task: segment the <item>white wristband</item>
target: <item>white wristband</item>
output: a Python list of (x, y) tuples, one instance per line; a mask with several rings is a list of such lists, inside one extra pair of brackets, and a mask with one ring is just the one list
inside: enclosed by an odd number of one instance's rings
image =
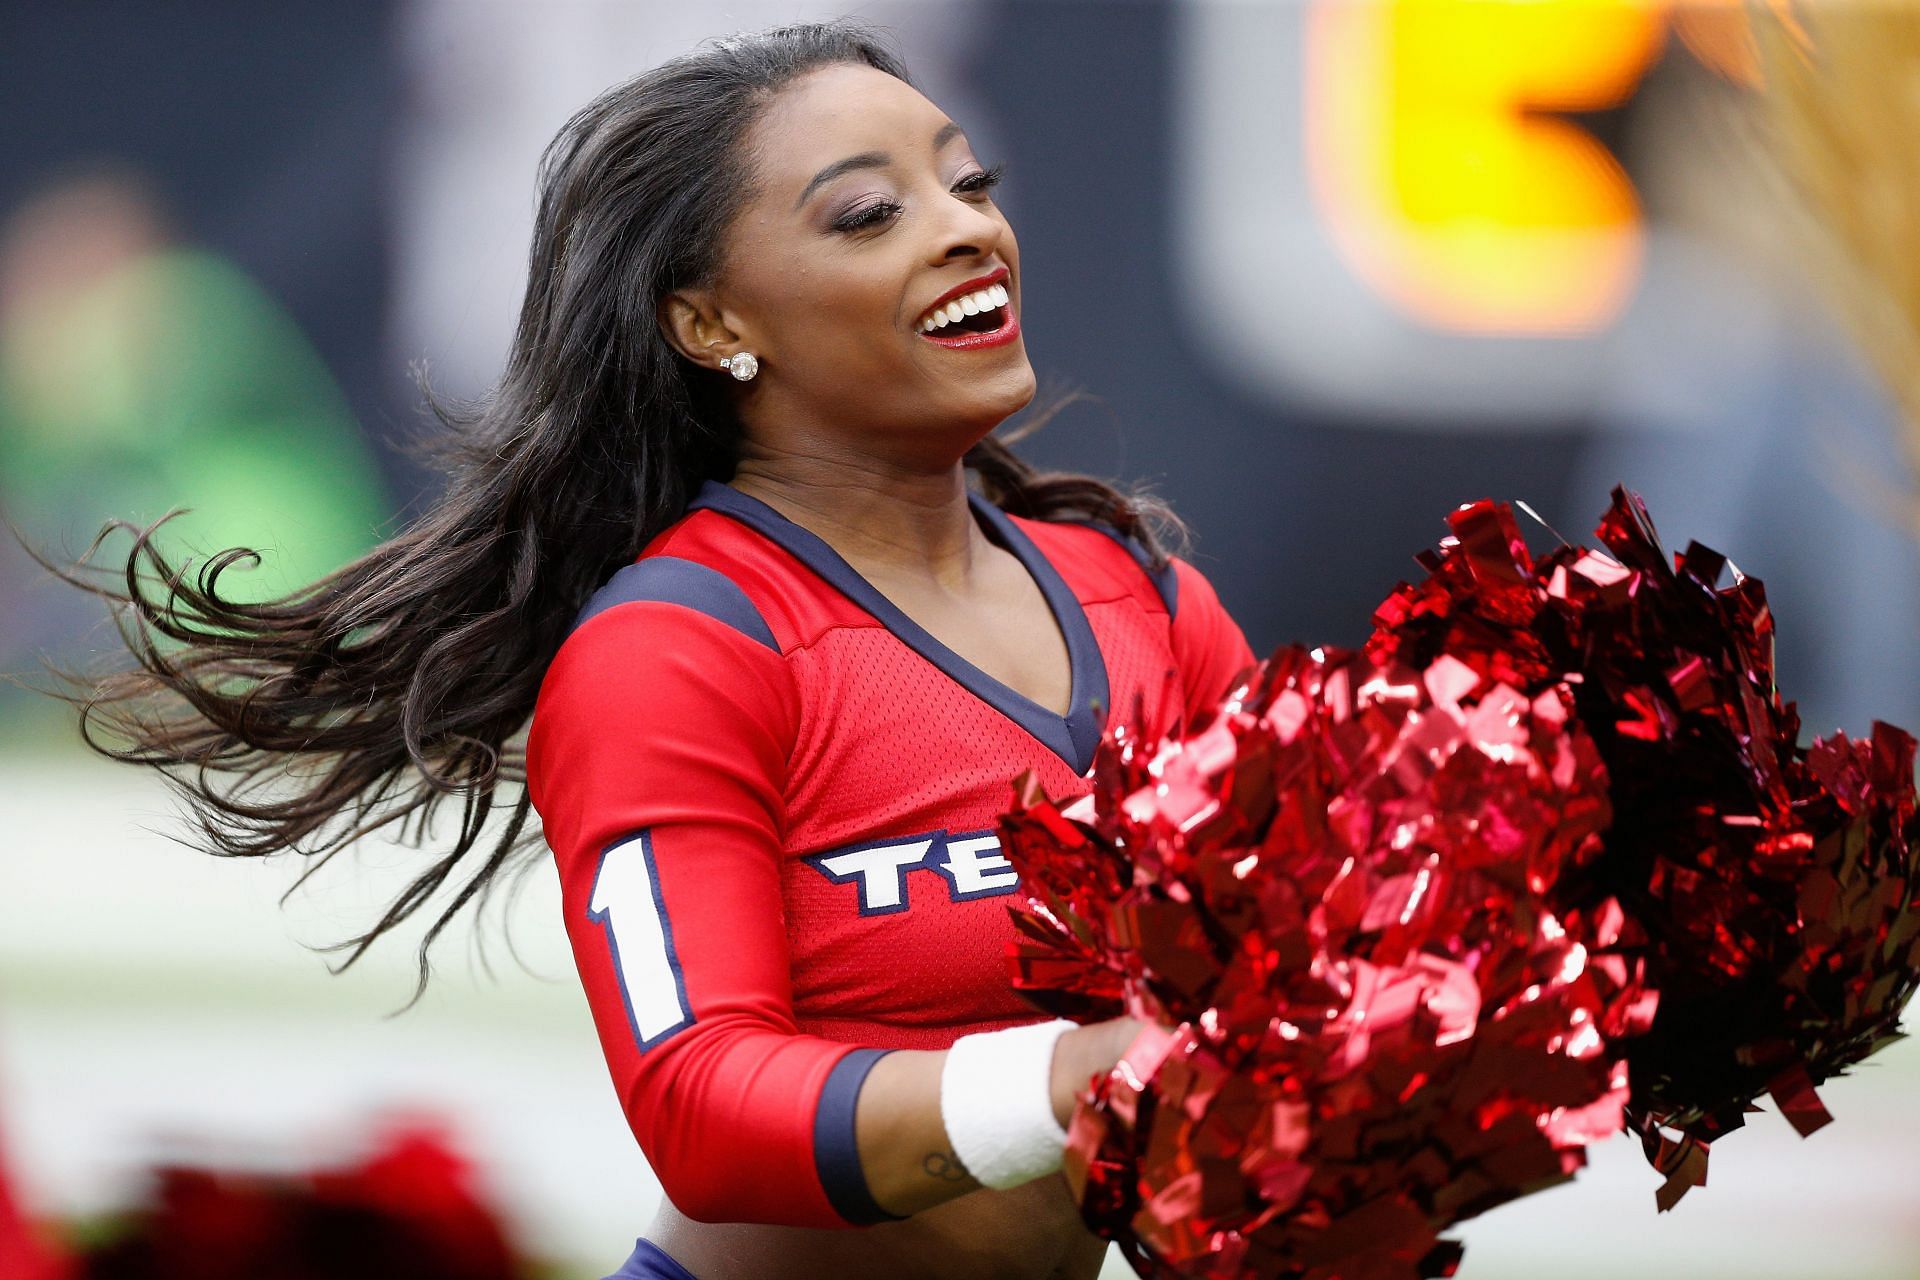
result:
[(972, 1176), (984, 1186), (997, 1189), (1013, 1187), (1059, 1169), (1067, 1135), (1054, 1116), (1051, 1095), (1052, 1058), (1057, 1039), (1076, 1024), (1059, 1020), (961, 1037), (948, 1052), (941, 1079), (941, 1114), (954, 1153)]

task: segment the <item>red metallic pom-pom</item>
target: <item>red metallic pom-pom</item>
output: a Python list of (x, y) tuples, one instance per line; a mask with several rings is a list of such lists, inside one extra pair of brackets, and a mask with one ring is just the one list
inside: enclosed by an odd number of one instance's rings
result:
[(1086, 1019), (1125, 1012), (1159, 1025), (1082, 1101), (1066, 1163), (1087, 1219), (1154, 1276), (1406, 1277), (1451, 1274), (1459, 1252), (1437, 1234), (1452, 1222), (1571, 1175), (1586, 1144), (1626, 1120), (1666, 1178), (1662, 1209), (1704, 1178), (1707, 1146), (1769, 1094), (1803, 1134), (1828, 1121), (1814, 1087), (1897, 1037), (1899, 1015), (1920, 983), (1920, 824), (1911, 736), (1879, 723), (1864, 743), (1840, 735), (1802, 747), (1797, 716), (1773, 685), (1771, 617), (1761, 584), (1699, 544), (1668, 558), (1638, 500), (1617, 490), (1594, 549), (1565, 545), (1536, 560), (1506, 507), (1485, 501), (1460, 508), (1424, 579), (1389, 596), (1363, 654), (1282, 649), (1190, 736), (1162, 741), (1151, 726), (1119, 722), (1097, 756), (1092, 793), (1063, 810), (1027, 787), (1002, 825), (1004, 846), (1023, 876), (1014, 983), (1043, 1006)]
[(1438, 1234), (1457, 1220), (1572, 1176), (1587, 1142), (1618, 1129), (1627, 1088), (1617, 1041), (1645, 1027), (1652, 1011), (1635, 966), (1619, 950), (1623, 913), (1602, 899), (1568, 912), (1551, 909), (1544, 891), (1597, 854), (1608, 815), (1604, 769), (1559, 689), (1526, 694), (1450, 661), (1417, 669), (1359, 654), (1292, 649), (1279, 652), (1196, 735), (1167, 742), (1122, 726), (1098, 754), (1093, 793), (1063, 811), (1030, 792), (1002, 824), (1003, 844), (1024, 878), (1015, 982), (1054, 1008), (1087, 1016), (1125, 1011), (1174, 1030), (1145, 1036), (1075, 1115), (1066, 1164), (1088, 1222), (1120, 1242), (1143, 1273), (1164, 1276), (1418, 1277), (1451, 1274), (1459, 1249)]
[(1866, 743), (1837, 736), (1802, 747), (1797, 716), (1773, 683), (1772, 619), (1762, 585), (1698, 543), (1669, 559), (1640, 501), (1619, 490), (1596, 532), (1606, 551), (1564, 546), (1535, 562), (1504, 506), (1479, 502), (1454, 513), (1452, 537), (1424, 561), (1429, 578), (1397, 590), (1379, 610), (1370, 653), (1416, 665), (1446, 658), (1525, 690), (1571, 685), (1576, 714), (1606, 762), (1615, 817), (1601, 856), (1559, 891), (1558, 900), (1616, 896), (1646, 939), (1647, 975), (1662, 997), (1652, 1032), (1631, 1047), (1632, 1120), (1656, 1166), (1670, 1177), (1659, 1198), (1663, 1209), (1705, 1176), (1706, 1143), (1741, 1124), (1754, 1099), (1768, 1093), (1803, 1134), (1828, 1120), (1813, 1087), (1888, 1043), (1920, 978), (1920, 828), (1915, 822), (1914, 739), (1879, 723)]

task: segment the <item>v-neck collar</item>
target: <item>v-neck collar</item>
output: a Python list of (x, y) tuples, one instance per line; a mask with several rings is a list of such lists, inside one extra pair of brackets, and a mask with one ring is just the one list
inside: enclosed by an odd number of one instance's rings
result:
[(687, 509), (712, 509), (749, 526), (789, 552), (946, 675), (1016, 723), (1083, 775), (1091, 766), (1110, 692), (1104, 660), (1083, 609), (1068, 585), (1029, 537), (1001, 510), (979, 494), (969, 493), (970, 508), (990, 539), (1016, 556), (1039, 588), (1067, 645), (1071, 674), (1070, 708), (1064, 717), (982, 671), (917, 624), (822, 539), (758, 499), (719, 481), (707, 480)]

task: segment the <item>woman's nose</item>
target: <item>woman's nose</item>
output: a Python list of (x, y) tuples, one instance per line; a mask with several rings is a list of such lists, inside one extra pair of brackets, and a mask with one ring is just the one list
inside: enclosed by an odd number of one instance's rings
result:
[(1005, 224), (989, 210), (975, 203), (948, 195), (931, 259), (937, 263), (970, 257), (987, 257), (999, 252), (1006, 234)]

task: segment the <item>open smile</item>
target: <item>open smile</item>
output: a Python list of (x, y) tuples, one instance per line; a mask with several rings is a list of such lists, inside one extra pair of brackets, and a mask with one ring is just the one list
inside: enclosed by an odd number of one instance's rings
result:
[(1018, 337), (1020, 331), (1006, 283), (1010, 273), (1004, 266), (984, 277), (961, 285), (950, 291), (924, 312), (915, 325), (920, 336), (938, 345), (952, 349), (966, 350), (1003, 345)]

